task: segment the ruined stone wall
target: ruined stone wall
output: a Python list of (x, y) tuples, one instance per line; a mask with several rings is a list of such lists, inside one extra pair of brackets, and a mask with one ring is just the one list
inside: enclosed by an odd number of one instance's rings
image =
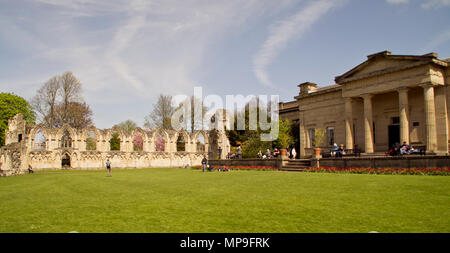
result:
[[(47, 128), (41, 125), (27, 125), (20, 114), (9, 121), (9, 127), (6, 133), (6, 145), (0, 149), (1, 175), (11, 174), (15, 171), (20, 172), (26, 171), (30, 165), (36, 170), (69, 168), (74, 169), (105, 169), (105, 162), (109, 159), (113, 168), (138, 168), (161, 167), (179, 167), (199, 165), (204, 156), (210, 159), (218, 159), (218, 147), (222, 148), (221, 158), (225, 158), (226, 154), (230, 151), (230, 144), (224, 131), (197, 131), (189, 133), (183, 130), (179, 131), (159, 129), (150, 131), (139, 128), (133, 131), (122, 131), (116, 128), (103, 130), (92, 127), (84, 129), (74, 129), (67, 125), (57, 129)], [(120, 140), (120, 150), (111, 150), (111, 137), (116, 133)], [(87, 150), (87, 139), (94, 134), (95, 150)], [(142, 138), (142, 149), (137, 149), (133, 143), (137, 137)], [(158, 150), (156, 146), (157, 138), (162, 138), (163, 150)], [(177, 142), (180, 146), (180, 150), (177, 150)]]

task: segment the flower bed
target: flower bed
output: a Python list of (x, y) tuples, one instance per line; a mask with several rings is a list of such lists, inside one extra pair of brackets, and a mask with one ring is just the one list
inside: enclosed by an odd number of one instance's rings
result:
[[(218, 169), (222, 170), (226, 169), (231, 170), (249, 170), (266, 171), (275, 171), (279, 169), (277, 167), (261, 166), (213, 166), (213, 170), (218, 170)], [(194, 166), (191, 168), (196, 169), (201, 169), (204, 167), (200, 166)]]
[(375, 168), (352, 167), (343, 168), (331, 167), (323, 167), (317, 168), (313, 167), (311, 168), (307, 168), (306, 171), (311, 172), (337, 173), (341, 173), (364, 174), (377, 174), (400, 175), (431, 175), (450, 176), (450, 167), (440, 168), (413, 168), (409, 169), (399, 168), (381, 168), (373, 169)]

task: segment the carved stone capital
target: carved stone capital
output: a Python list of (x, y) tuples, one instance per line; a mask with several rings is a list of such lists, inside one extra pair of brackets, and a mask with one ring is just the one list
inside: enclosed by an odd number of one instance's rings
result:
[(368, 93), (364, 93), (366, 94), (361, 94), (360, 97), (364, 99), (364, 100), (373, 98), (374, 94)]

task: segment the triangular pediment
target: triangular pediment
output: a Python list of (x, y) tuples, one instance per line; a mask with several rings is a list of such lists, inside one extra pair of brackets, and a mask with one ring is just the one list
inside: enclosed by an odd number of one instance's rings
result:
[(389, 51), (385, 51), (380, 53), (369, 55), (367, 60), (344, 74), (335, 78), (336, 83), (344, 83), (350, 81), (383, 74), (391, 72), (409, 68), (411, 67), (429, 63), (434, 59), (437, 59), (437, 55), (433, 53), (421, 56), (397, 55), (391, 55)]

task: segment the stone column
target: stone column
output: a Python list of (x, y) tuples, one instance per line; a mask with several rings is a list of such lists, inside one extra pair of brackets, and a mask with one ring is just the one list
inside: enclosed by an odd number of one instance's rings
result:
[(448, 135), (448, 120), (447, 101), (446, 86), (440, 86), (435, 88), (435, 95), (436, 123), (437, 149), (438, 153), (443, 155), (448, 154), (448, 147), (449, 149), (448, 140), (449, 140)]
[(432, 153), (436, 150), (437, 144), (436, 125), (435, 104), (434, 91), (434, 87), (430, 84), (426, 84), (424, 85), (420, 85), (424, 90), (424, 101), (426, 125), (426, 149), (427, 153)]
[(345, 148), (349, 149), (353, 149), (354, 144), (353, 141), (353, 133), (352, 128), (353, 122), (352, 103), (352, 98), (345, 98)]
[(146, 135), (142, 136), (143, 142), (142, 151), (145, 152), (149, 152), (149, 143), (148, 136), (145, 134)]
[(373, 153), (374, 151), (373, 130), (373, 125), (372, 106), (372, 99), (373, 95), (371, 94), (365, 94), (361, 96), (364, 100), (364, 130), (365, 136), (364, 141), (365, 139), (365, 153)]
[(407, 142), (405, 143), (410, 144), (409, 137), (409, 114), (408, 93), (408, 88), (401, 88), (397, 90), (399, 94), (399, 102), (400, 134), (400, 143)]
[(299, 156), (302, 157), (300, 158), (305, 157), (306, 153), (305, 151), (306, 145), (306, 137), (307, 139), (306, 131), (305, 127), (304, 122), (303, 112), (299, 112), (299, 136), (300, 140), (299, 141), (300, 145), (299, 150)]
[(103, 141), (103, 145), (104, 149), (103, 150), (107, 152), (110, 151), (111, 151), (111, 135), (106, 135), (106, 138), (103, 139), (104, 143)]
[(101, 135), (97, 135), (99, 136), (96, 136), (96, 149), (97, 151), (101, 151), (102, 152), (107, 151), (106, 147), (106, 143), (104, 142), (105, 138), (105, 137)]

